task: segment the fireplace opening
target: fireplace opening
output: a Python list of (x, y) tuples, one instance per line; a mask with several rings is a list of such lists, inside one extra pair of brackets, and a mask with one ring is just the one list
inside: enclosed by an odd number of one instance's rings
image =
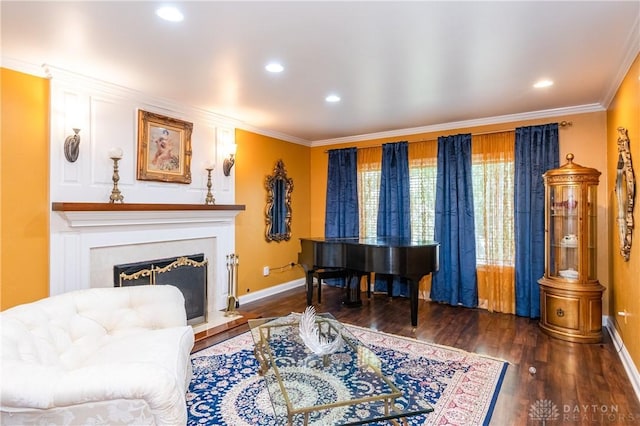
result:
[(207, 302), (207, 268), (208, 262), (205, 258), (203, 253), (191, 255), (151, 260), (132, 263), (114, 265), (114, 287), (141, 285), (173, 285), (180, 289), (185, 299), (185, 307), (188, 325), (196, 325), (206, 322)]

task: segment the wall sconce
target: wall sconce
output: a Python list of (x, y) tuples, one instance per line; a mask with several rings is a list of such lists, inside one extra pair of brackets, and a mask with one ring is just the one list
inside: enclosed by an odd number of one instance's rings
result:
[(80, 128), (73, 128), (74, 134), (69, 136), (65, 139), (64, 146), (64, 153), (66, 160), (73, 163), (77, 160), (79, 153), (80, 135), (79, 137)]
[(234, 157), (237, 149), (237, 144), (230, 144), (229, 146), (228, 144), (229, 157), (224, 159), (223, 166), (223, 172), (225, 176), (230, 176), (230, 172), (235, 162), (235, 161)]

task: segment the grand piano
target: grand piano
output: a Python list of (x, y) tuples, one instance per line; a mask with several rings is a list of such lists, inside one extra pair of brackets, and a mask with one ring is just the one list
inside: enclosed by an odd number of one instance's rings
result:
[[(298, 263), (303, 266), (306, 274), (307, 296), (307, 304), (310, 306), (313, 292), (313, 273), (319, 269), (326, 268), (343, 268), (354, 273), (372, 272), (384, 275), (392, 275), (407, 278), (409, 283), (409, 288), (411, 312), (411, 325), (417, 328), (418, 292), (419, 280), (425, 275), (438, 270), (439, 266), (439, 243), (431, 241), (417, 241), (409, 239), (390, 237), (362, 238), (319, 238), (301, 238), (301, 251), (298, 255)], [(360, 292), (358, 287), (356, 296), (360, 298)]]

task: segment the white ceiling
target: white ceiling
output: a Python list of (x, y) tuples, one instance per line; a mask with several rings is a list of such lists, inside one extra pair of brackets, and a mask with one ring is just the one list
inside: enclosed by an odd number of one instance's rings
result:
[[(182, 23), (164, 22), (153, 13), (162, 2), (149, 1), (71, 2), (1, 1), (2, 64), (10, 63), (47, 64), (236, 119), (250, 127), (289, 136), (294, 140), (307, 142), (508, 115), (588, 106), (606, 107), (630, 64), (640, 50), (640, 1), (538, 2), (303, 2), (174, 2), (186, 16)], [(269, 60), (280, 60), (286, 70), (274, 76), (263, 69)], [(531, 87), (540, 78), (551, 78), (556, 84), (541, 91)], [(340, 94), (342, 102), (330, 105), (323, 100), (330, 93)]]

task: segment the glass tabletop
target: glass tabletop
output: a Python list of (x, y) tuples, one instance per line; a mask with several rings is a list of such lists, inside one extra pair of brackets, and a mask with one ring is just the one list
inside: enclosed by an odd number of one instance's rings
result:
[(383, 363), (378, 356), (331, 315), (326, 313), (317, 315), (315, 319), (317, 331), (323, 342), (334, 345), (334, 352), (316, 355), (300, 336), (300, 315), (294, 314), (285, 317), (248, 320), (255, 345), (254, 352), (260, 364), (260, 372), (265, 380), (278, 424), (299, 425), (315, 424), (330, 425), (363, 424), (378, 421), (402, 418), (433, 411), (432, 407), (409, 387), (383, 374)]

